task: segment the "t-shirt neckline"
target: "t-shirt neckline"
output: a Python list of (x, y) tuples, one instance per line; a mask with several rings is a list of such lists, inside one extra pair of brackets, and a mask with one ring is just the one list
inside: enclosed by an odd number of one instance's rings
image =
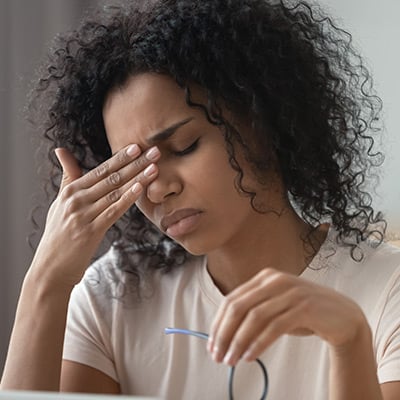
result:
[[(332, 264), (332, 258), (335, 254), (337, 250), (337, 246), (335, 246), (335, 239), (334, 234), (335, 230), (330, 223), (326, 237), (319, 250), (315, 255), (309, 264), (302, 272), (299, 277), (311, 280), (322, 270)], [(215, 284), (207, 268), (207, 257), (203, 256), (199, 267), (197, 268), (198, 280), (200, 287), (203, 293), (209, 301), (218, 306), (226, 298)]]

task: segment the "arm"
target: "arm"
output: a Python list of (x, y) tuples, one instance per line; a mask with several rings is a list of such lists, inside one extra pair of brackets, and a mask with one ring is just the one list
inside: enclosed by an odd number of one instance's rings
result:
[(400, 388), (400, 382), (395, 381), (397, 382), (389, 382), (382, 384), (381, 385), (381, 390), (383, 395), (383, 399), (386, 400), (396, 400), (399, 398)]
[(64, 332), (68, 301), (71, 288), (48, 288), (35, 273), (35, 269), (31, 269), (24, 280), (17, 311), (6, 363), (1, 383), (1, 389), (38, 390), (59, 390), (59, 384)]
[(361, 318), (358, 331), (353, 340), (342, 345), (336, 346), (330, 346), (330, 377), (329, 398), (335, 400), (359, 399), (372, 400), (388, 400), (389, 398), (383, 397), (381, 389), (377, 379), (376, 364), (373, 352), (372, 335), (367, 321)]
[(371, 399), (396, 400), (400, 398), (400, 382), (397, 381), (384, 383), (379, 386), (376, 373), (376, 365), (373, 353), (372, 340), (371, 332), (368, 326), (365, 326), (356, 341), (349, 346), (335, 349), (331, 347), (330, 356), (331, 364), (330, 387), (330, 399)]
[(379, 385), (372, 343), (372, 335), (367, 321), (360, 307), (350, 299), (333, 290), (272, 269), (266, 269), (230, 293), (221, 307), (211, 327), (208, 348), (215, 361), (234, 365), (241, 357), (251, 362), (279, 337), (285, 334), (298, 335), (317, 335), (328, 344), (330, 352), (329, 400), (391, 400), (400, 398), (400, 382), (395, 382)]
[(104, 373), (89, 366), (70, 361), (64, 360), (62, 363), (60, 390), (63, 392), (96, 393), (120, 394), (120, 387), (118, 383)]
[[(37, 390), (59, 390), (62, 360), (62, 354), (68, 304), (72, 289), (81, 279), (95, 252), (106, 232), (134, 203), (139, 197), (144, 187), (154, 179), (158, 172), (151, 176), (144, 176), (143, 171), (151, 162), (144, 155), (139, 157), (141, 150), (137, 147), (129, 146), (83, 177), (76, 161), (66, 149), (58, 149), (57, 154), (64, 171), (60, 192), (49, 210), (45, 229), (31, 266), (24, 280), (10, 342), (8, 354), (0, 388), (4, 389)], [(74, 383), (64, 380), (63, 385), (74, 387)], [(77, 374), (66, 374), (66, 378), (75, 379)]]

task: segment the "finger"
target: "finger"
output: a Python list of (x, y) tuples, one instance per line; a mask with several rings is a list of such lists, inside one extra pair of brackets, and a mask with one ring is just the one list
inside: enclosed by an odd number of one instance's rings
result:
[(286, 312), (291, 308), (296, 306), (298, 301), (297, 288), (293, 288), (279, 296), (275, 297), (260, 304), (248, 312), (240, 326), (236, 331), (231, 342), (228, 350), (224, 356), (223, 362), (229, 365), (235, 365), (242, 356), (257, 339), (264, 330), (268, 327), (270, 323), (280, 315)]
[[(122, 166), (118, 169), (113, 166), (108, 175), (106, 175), (86, 191), (85, 197), (89, 203), (94, 203), (103, 198), (109, 196), (114, 199), (120, 194), (122, 194), (121, 187), (129, 182), (133, 185), (134, 182), (140, 181), (145, 184), (149, 175), (154, 175), (154, 161), (157, 161), (160, 157), (160, 152), (157, 147), (153, 147), (144, 154), (132, 160), (127, 164)], [(98, 176), (100, 173), (93, 170), (88, 174), (94, 174)], [(146, 171), (146, 179), (142, 179), (144, 171)], [(153, 171), (149, 171), (149, 166), (152, 166)], [(109, 167), (112, 164), (110, 159)], [(122, 159), (125, 156), (121, 155)]]
[(270, 268), (263, 270), (250, 280), (233, 291), (227, 296), (223, 304), (218, 311), (211, 328), (210, 333), (210, 338), (208, 344), (208, 350), (215, 355), (212, 356), (217, 362), (221, 361), (223, 355), (227, 350), (234, 333), (248, 311), (257, 306), (260, 302), (264, 301), (285, 289), (291, 281), (289, 275), (282, 273)]
[(98, 230), (104, 232), (110, 228), (118, 219), (122, 217), (127, 210), (136, 202), (142, 193), (144, 188), (140, 182), (136, 182), (136, 183), (123, 193), (121, 197), (115, 202), (105, 209), (101, 214), (96, 217), (93, 221), (94, 231)]
[(140, 183), (143, 188), (144, 188), (156, 178), (158, 174), (158, 167), (154, 164), (150, 164), (145, 170), (126, 183), (122, 186), (111, 191), (106, 193), (86, 210), (85, 215), (90, 223), (92, 221), (95, 219), (108, 208), (112, 206), (114, 203), (118, 202), (123, 195), (133, 187), (135, 183)]
[[(160, 150), (155, 146), (151, 148), (141, 157), (139, 157), (141, 151), (138, 145), (133, 144), (119, 151), (112, 157), (101, 164), (97, 167), (90, 171), (84, 176), (81, 181), (82, 188), (86, 189), (91, 188), (98, 183), (103, 182), (106, 191), (110, 189), (109, 183), (116, 185), (123, 181), (120, 178), (119, 173), (115, 174), (116, 172), (121, 170), (124, 166), (129, 166), (128, 170), (132, 175), (136, 175), (148, 165), (153, 162), (157, 161), (160, 157)], [(107, 178), (109, 179), (107, 183)]]
[(268, 346), (269, 346), (285, 333), (289, 333), (297, 329), (302, 328), (299, 322), (299, 318), (300, 306), (295, 306), (297, 307), (290, 308), (285, 312), (279, 315), (272, 321), (268, 325), (252, 343), (242, 356), (245, 361), (253, 361), (263, 353)]
[(60, 186), (59, 192), (61, 192), (66, 186), (82, 176), (82, 172), (75, 157), (65, 148), (56, 148), (55, 151), (56, 156), (61, 165), (63, 171), (62, 180)]
[(235, 294), (231, 296), (227, 296), (222, 306), (218, 312), (211, 331), (209, 342), (211, 347), (209, 349), (215, 362), (221, 362), (229, 346), (237, 327), (241, 324), (247, 313), (250, 309), (266, 298), (266, 294), (258, 288), (254, 288), (253, 290), (244, 293), (239, 296)]
[(219, 308), (211, 326), (209, 333), (209, 337), (207, 345), (208, 352), (215, 352), (215, 339), (218, 335), (219, 329), (223, 319), (226, 314), (229, 307), (231, 307), (231, 304), (236, 302), (236, 300), (247, 294), (245, 293), (250, 293), (254, 290), (259, 286), (260, 282), (255, 279), (257, 275), (248, 281), (241, 285), (226, 296), (225, 300)]

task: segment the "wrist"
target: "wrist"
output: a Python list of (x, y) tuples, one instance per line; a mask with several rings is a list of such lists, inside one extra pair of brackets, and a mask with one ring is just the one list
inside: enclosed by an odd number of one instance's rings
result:
[(34, 292), (36, 297), (44, 299), (50, 297), (69, 297), (75, 285), (73, 280), (64, 279), (43, 268), (38, 268), (32, 265), (25, 276), (22, 289), (25, 291)]
[(354, 326), (354, 329), (351, 335), (342, 342), (330, 345), (330, 349), (331, 357), (340, 358), (340, 359), (353, 357), (357, 353), (361, 351), (365, 351), (367, 349), (372, 351), (373, 346), (372, 341), (372, 332), (368, 322), (363, 313), (360, 319), (358, 319)]
[(57, 255), (44, 253), (39, 248), (34, 257), (25, 279), (26, 281), (31, 282), (47, 291), (55, 288), (61, 291), (71, 291), (76, 284), (79, 283), (83, 276), (86, 269), (84, 266), (80, 267), (81, 266), (76, 267), (76, 262), (65, 260)]
[(330, 369), (329, 400), (382, 400), (382, 395), (377, 377), (376, 362), (373, 349), (373, 338), (371, 330), (366, 319), (359, 325), (356, 333), (352, 339), (337, 345), (330, 345)]

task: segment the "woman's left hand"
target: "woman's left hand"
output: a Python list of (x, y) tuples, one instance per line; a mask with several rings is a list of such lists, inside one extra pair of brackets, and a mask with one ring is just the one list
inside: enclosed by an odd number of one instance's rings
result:
[(223, 362), (229, 365), (235, 365), (240, 358), (251, 361), (258, 357), (271, 344), (282, 335), (316, 335), (333, 347), (340, 349), (352, 344), (363, 330), (368, 329), (368, 324), (362, 310), (355, 302), (332, 289), (318, 285), (293, 275), (268, 268), (263, 270), (247, 282), (237, 288), (227, 295), (215, 318), (211, 328), (208, 349), (212, 354), (214, 361)]

